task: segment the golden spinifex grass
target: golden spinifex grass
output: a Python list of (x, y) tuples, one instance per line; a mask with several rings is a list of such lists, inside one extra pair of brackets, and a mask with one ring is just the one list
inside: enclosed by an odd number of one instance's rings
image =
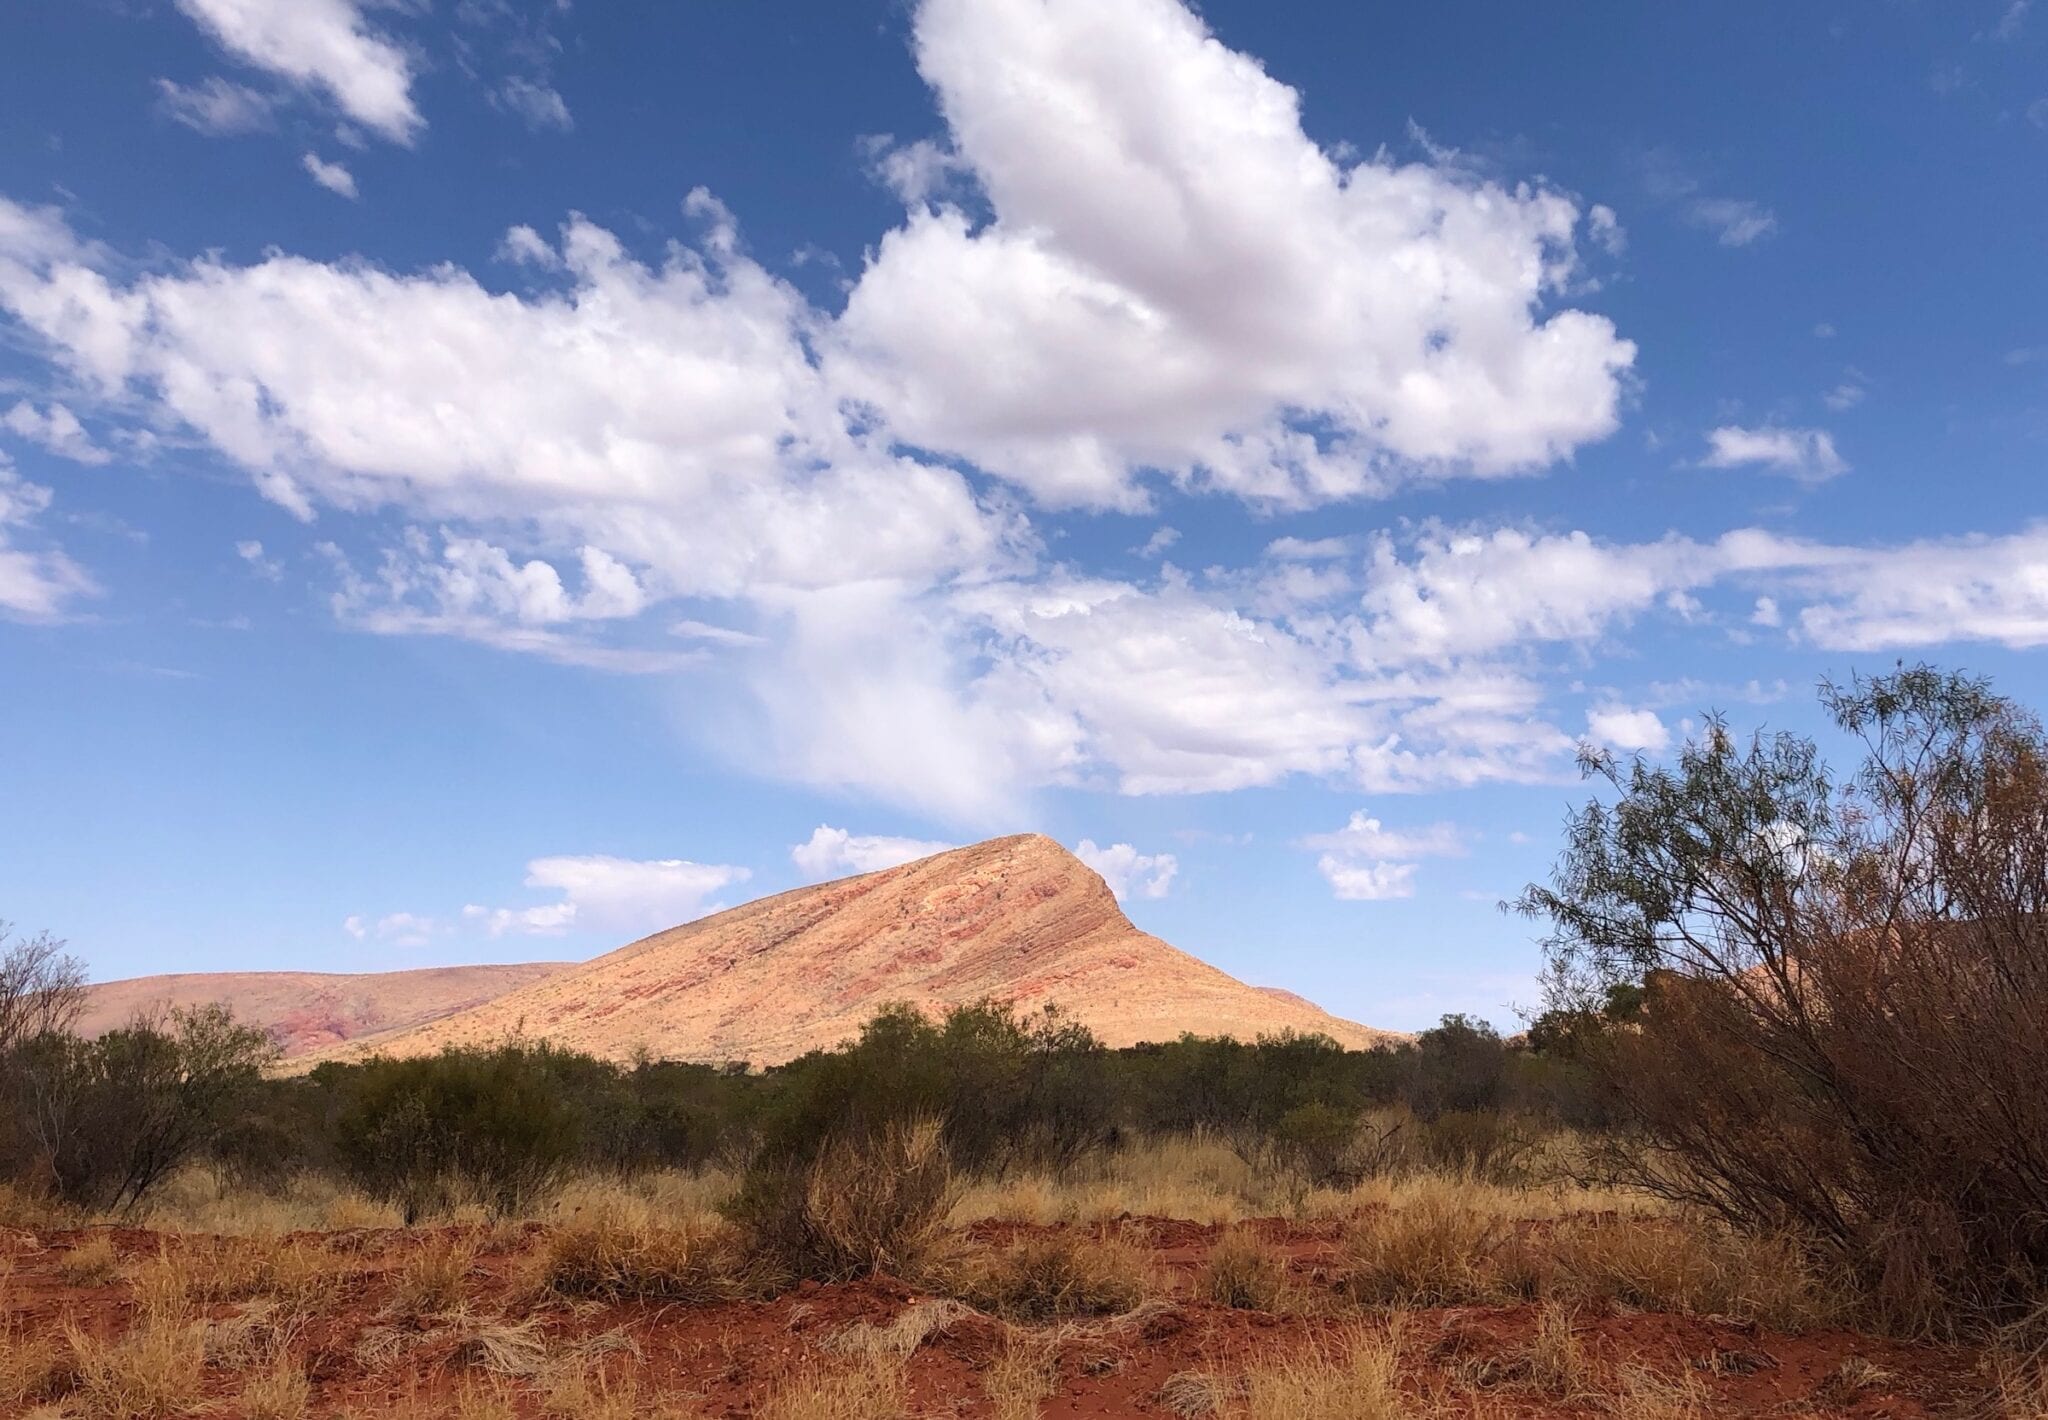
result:
[(1227, 1307), (1269, 1312), (1281, 1311), (1293, 1298), (1285, 1251), (1252, 1229), (1240, 1226), (1223, 1235), (1212, 1245), (1196, 1281), (1198, 1293), (1207, 1299)]
[(1022, 1238), (1003, 1247), (985, 1250), (969, 1258), (956, 1285), (960, 1295), (977, 1307), (1014, 1321), (1042, 1321), (1125, 1312), (1165, 1289), (1147, 1248), (1122, 1236), (1063, 1231)]
[(846, 1360), (806, 1364), (773, 1385), (757, 1414), (760, 1420), (893, 1420), (906, 1414), (908, 1394), (902, 1358), (882, 1353), (874, 1353)]
[(149, 1315), (120, 1337), (106, 1340), (72, 1325), (64, 1333), (75, 1370), (65, 1404), (82, 1420), (165, 1420), (195, 1411), (204, 1393), (207, 1324), (202, 1320)]
[(688, 1219), (681, 1225), (664, 1225), (627, 1215), (597, 1217), (552, 1232), (542, 1243), (531, 1275), (538, 1290), (558, 1297), (691, 1303), (726, 1301), (760, 1293), (768, 1280), (764, 1269), (749, 1255), (739, 1230), (716, 1219)]
[(1214, 1416), (1222, 1420), (1410, 1420), (1426, 1412), (1400, 1385), (1398, 1332), (1354, 1324), (1333, 1335), (1317, 1338), (1294, 1352), (1257, 1361), (1241, 1369), (1182, 1372), (1170, 1378), (1158, 1397), (1169, 1411), (1188, 1420)]

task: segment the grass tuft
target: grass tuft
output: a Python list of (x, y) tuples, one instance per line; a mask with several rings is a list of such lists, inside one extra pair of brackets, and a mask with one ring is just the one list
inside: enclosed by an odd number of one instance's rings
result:
[(960, 1294), (972, 1304), (1010, 1320), (1032, 1322), (1127, 1312), (1161, 1288), (1146, 1250), (1122, 1238), (1055, 1233), (1023, 1239), (967, 1260), (960, 1285)]
[(1211, 1249), (1196, 1283), (1198, 1294), (1214, 1303), (1236, 1309), (1269, 1312), (1281, 1311), (1290, 1291), (1286, 1254), (1252, 1230), (1240, 1226), (1221, 1236)]
[(76, 1371), (71, 1400), (82, 1420), (165, 1420), (195, 1411), (201, 1400), (206, 1358), (206, 1324), (146, 1314), (130, 1332), (110, 1342), (70, 1326), (65, 1333)]

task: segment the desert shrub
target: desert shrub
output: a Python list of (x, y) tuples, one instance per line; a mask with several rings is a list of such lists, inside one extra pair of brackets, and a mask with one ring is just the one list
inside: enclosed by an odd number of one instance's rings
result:
[(223, 1007), (204, 1007), (145, 1018), (91, 1040), (51, 1030), (20, 1043), (5, 1064), (15, 1106), (15, 1138), (32, 1176), (66, 1204), (91, 1211), (131, 1210), (167, 1177), (207, 1148), (276, 1053), (262, 1033), (237, 1025)]
[(958, 1286), (962, 1296), (975, 1306), (1014, 1321), (1033, 1322), (1120, 1313), (1133, 1309), (1157, 1288), (1148, 1250), (1123, 1238), (1064, 1231), (1023, 1238), (968, 1260)]
[(1362, 1125), (1356, 1113), (1317, 1100), (1289, 1109), (1274, 1122), (1269, 1142), (1272, 1155), (1281, 1168), (1295, 1175), (1308, 1187), (1328, 1187), (1357, 1181), (1357, 1172), (1350, 1167), (1354, 1141)]
[(1270, 1312), (1279, 1310), (1289, 1286), (1287, 1257), (1279, 1248), (1252, 1230), (1240, 1227), (1224, 1234), (1213, 1245), (1197, 1279), (1197, 1293), (1210, 1301), (1230, 1308)]
[(1427, 1121), (1449, 1112), (1469, 1113), (1498, 1110), (1506, 1103), (1509, 1079), (1509, 1050), (1491, 1025), (1460, 1014), (1444, 1015), (1438, 1026), (1420, 1033), (1413, 1050), (1406, 1054), (1407, 1078), (1404, 1082), (1404, 1099), (1419, 1117)]
[(840, 1280), (877, 1271), (914, 1278), (928, 1265), (945, 1234), (945, 1220), (955, 1196), (954, 1177), (938, 1123), (930, 1119), (831, 1134), (812, 1157), (775, 1156), (756, 1163), (723, 1211), (745, 1233), (751, 1253), (795, 1279)]
[(2023, 1313), (2048, 1278), (2048, 1012), (2048, 741), (2038, 721), (1976, 680), (1919, 667), (1823, 692), (1838, 728), (1863, 746), (1860, 771), (1838, 784), (1811, 740), (1784, 734), (1739, 742), (1718, 718), (1666, 768), (1589, 754), (1585, 766), (1613, 791), (1573, 817), (1553, 885), (1524, 892), (1523, 910), (1549, 919), (1554, 1008), (1586, 1016), (1617, 982), (1644, 986), (1641, 1012), (1624, 1026), (1592, 1033), (1581, 1049), (1641, 1139), (1612, 1156), (1617, 1176), (1760, 1233), (1798, 1232), (1853, 1272), (1879, 1315), (1900, 1326), (1936, 1330)]
[(1428, 1195), (1406, 1207), (1376, 1209), (1356, 1221), (1344, 1236), (1342, 1289), (1355, 1300), (1370, 1305), (1432, 1307), (1490, 1301), (1502, 1287), (1493, 1265), (1495, 1253), (1502, 1248), (1508, 1232), (1501, 1223), (1450, 1194)]
[(954, 1009), (936, 1023), (909, 1005), (885, 1008), (866, 1024), (858, 1040), (840, 1050), (804, 1056), (779, 1072), (761, 1116), (763, 1151), (774, 1162), (807, 1159), (840, 1134), (873, 1134), (913, 1120), (935, 1121), (955, 1167), (976, 1172), (1019, 1164), (1057, 1168), (1112, 1136), (1113, 1097), (1103, 1081), (1107, 1055), (1089, 1032), (1052, 1010), (1021, 1019), (1002, 1003), (983, 1002)]
[(1430, 1168), (1500, 1183), (1521, 1182), (1536, 1139), (1522, 1120), (1493, 1110), (1455, 1110), (1439, 1113), (1435, 1118), (1417, 1123), (1408, 1145), (1414, 1156)]
[(339, 1096), (334, 1125), (334, 1148), (347, 1177), (366, 1193), (401, 1207), (408, 1225), (464, 1199), (478, 1201), (502, 1217), (527, 1206), (559, 1184), (575, 1157), (584, 1124), (571, 1100), (556, 1087), (559, 1074), (576, 1058), (547, 1046), (513, 1044), (490, 1049), (450, 1049), (431, 1057), (374, 1060), (354, 1070), (331, 1072), (320, 1082)]

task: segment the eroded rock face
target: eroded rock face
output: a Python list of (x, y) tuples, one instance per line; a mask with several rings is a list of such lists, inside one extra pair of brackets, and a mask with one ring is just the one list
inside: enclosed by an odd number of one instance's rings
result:
[(1336, 1018), (1298, 997), (1248, 986), (1132, 926), (1100, 877), (1052, 840), (1022, 834), (958, 849), (888, 870), (787, 892), (660, 933), (438, 1019), (315, 1051), (321, 1057), (377, 1052), (413, 1054), (522, 1034), (601, 1056), (624, 1059), (641, 1049), (662, 1058), (776, 1063), (847, 1040), (881, 1005), (902, 1000), (931, 1011), (994, 996), (1031, 1011), (1051, 1001), (1113, 1045), (1177, 1038), (1181, 1033), (1251, 1035), (1285, 1029), (1320, 1032), (1357, 1047), (1391, 1035)]

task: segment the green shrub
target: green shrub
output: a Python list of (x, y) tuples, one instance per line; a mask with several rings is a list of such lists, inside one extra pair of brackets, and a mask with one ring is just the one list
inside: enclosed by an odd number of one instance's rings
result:
[(486, 1050), (451, 1049), (435, 1056), (399, 1060), (379, 1059), (330, 1080), (340, 1095), (334, 1123), (334, 1146), (342, 1169), (363, 1191), (401, 1207), (408, 1224), (466, 1197), (502, 1215), (516, 1212), (556, 1187), (577, 1154), (583, 1127), (583, 1116), (557, 1082), (577, 1058), (544, 1046), (508, 1045)]

